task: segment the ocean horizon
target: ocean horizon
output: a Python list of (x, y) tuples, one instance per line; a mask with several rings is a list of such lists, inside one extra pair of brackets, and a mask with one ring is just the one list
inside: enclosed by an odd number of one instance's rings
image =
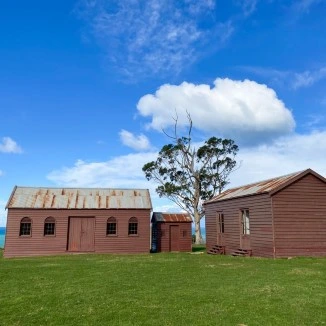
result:
[(0, 248), (4, 248), (5, 237), (5, 233), (6, 229), (5, 227), (0, 227)]

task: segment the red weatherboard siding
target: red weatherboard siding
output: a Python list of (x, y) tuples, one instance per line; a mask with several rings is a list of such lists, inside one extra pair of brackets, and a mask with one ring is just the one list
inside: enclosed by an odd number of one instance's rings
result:
[[(117, 210), (101, 209), (35, 209), (18, 209), (8, 208), (6, 243), (5, 244), (4, 257), (41, 255), (60, 254), (67, 253), (68, 229), (68, 217), (91, 217), (95, 218), (95, 248), (94, 252), (103, 253), (148, 253), (150, 248), (150, 209), (127, 210), (121, 209)], [(32, 237), (19, 237), (20, 222), (23, 217), (30, 217), (32, 220)], [(56, 218), (56, 235), (44, 237), (44, 219), (50, 216)], [(114, 216), (117, 221), (117, 236), (106, 236), (106, 227), (107, 217)], [(128, 221), (130, 217), (137, 217), (138, 221), (138, 236), (128, 236)]]
[(273, 257), (273, 236), (272, 223), (271, 200), (270, 196), (267, 194), (262, 194), (260, 195), (244, 197), (210, 203), (205, 205), (206, 227), (206, 245), (208, 250), (217, 243), (217, 236), (216, 213), (220, 212), (224, 214), (224, 227), (225, 231), (224, 236), (226, 254), (230, 254), (234, 251), (240, 248), (240, 220), (239, 213), (241, 209), (249, 209), (250, 215), (250, 234), (252, 254), (255, 256), (269, 257)]
[(250, 219), (250, 233), (252, 256), (275, 257), (304, 256), (326, 256), (326, 180), (308, 171), (303, 172), (302, 176), (285, 185), (276, 192), (240, 197), (205, 204), (206, 216), (206, 237), (208, 250), (217, 244), (217, 236), (216, 213), (220, 212), (224, 214), (225, 232), (225, 248), (228, 255), (240, 247), (240, 234), (239, 211), (244, 208), (249, 209)]
[(326, 184), (314, 176), (309, 174), (276, 194), (272, 198), (274, 218), (276, 257), (301, 256), (326, 256)]
[[(158, 236), (158, 252), (170, 252), (170, 226), (179, 226), (179, 236), (178, 243), (173, 244), (174, 247), (178, 247), (178, 251), (183, 252), (190, 252), (192, 249), (192, 239), (191, 226), (191, 222), (173, 223), (159, 222), (157, 225), (158, 234), (162, 234), (162, 230), (164, 232), (164, 236)], [(187, 232), (184, 238), (183, 236), (183, 231)]]

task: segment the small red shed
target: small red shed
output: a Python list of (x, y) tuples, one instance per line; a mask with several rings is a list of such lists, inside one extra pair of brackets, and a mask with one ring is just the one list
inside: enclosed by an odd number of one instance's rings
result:
[(191, 230), (192, 220), (189, 214), (183, 213), (174, 214), (168, 213), (154, 212), (152, 218), (152, 252), (190, 252), (192, 249), (192, 235)]

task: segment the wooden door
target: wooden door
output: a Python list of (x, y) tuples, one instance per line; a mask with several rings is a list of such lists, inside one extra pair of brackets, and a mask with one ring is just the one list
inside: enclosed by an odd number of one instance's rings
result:
[(217, 245), (224, 246), (224, 216), (222, 212), (217, 212), (216, 215), (216, 221), (217, 239)]
[(69, 222), (69, 241), (68, 250), (74, 252), (90, 252), (94, 251), (94, 244), (95, 218), (70, 217)]
[(171, 225), (170, 228), (170, 251), (179, 251), (179, 226), (177, 225)]
[(243, 249), (251, 249), (250, 240), (250, 220), (249, 209), (244, 209), (240, 211), (240, 248)]

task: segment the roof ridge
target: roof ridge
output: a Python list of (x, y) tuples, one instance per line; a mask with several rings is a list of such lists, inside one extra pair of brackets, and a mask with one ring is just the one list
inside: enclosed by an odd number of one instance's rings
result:
[(56, 187), (48, 186), (50, 187), (42, 186), (16, 186), (17, 188), (34, 189), (86, 189), (91, 190), (89, 189), (107, 190), (149, 190), (149, 188), (119, 188), (101, 187)]
[(242, 184), (242, 185), (231, 188), (230, 188), (226, 190), (221, 193), (222, 195), (222, 193), (227, 191), (236, 189), (249, 186), (253, 186), (253, 185), (270, 181), (277, 179), (279, 179), (292, 176), (292, 175), (294, 176), (298, 174), (303, 173), (303, 172), (308, 170), (310, 169), (307, 169), (299, 171), (292, 173), (286, 174), (281, 176), (275, 177), (270, 178), (247, 184)]
[(264, 180), (231, 188), (228, 189), (208, 200), (204, 203), (211, 203), (217, 201), (246, 196), (266, 193), (270, 193), (274, 192), (283, 187), (293, 180), (295, 180), (302, 175), (307, 175), (305, 174), (311, 173), (315, 175), (320, 178), (324, 178), (309, 168), (307, 169), (288, 174)]

